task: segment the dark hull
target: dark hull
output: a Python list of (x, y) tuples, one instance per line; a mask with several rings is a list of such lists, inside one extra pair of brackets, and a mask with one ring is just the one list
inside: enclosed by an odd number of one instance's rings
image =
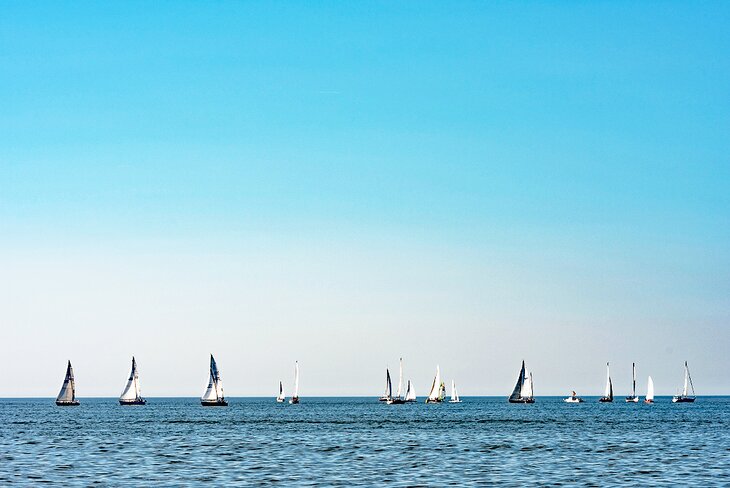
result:
[(386, 402), (388, 401), (388, 397), (381, 397), (377, 399), (379, 400), (378, 401), (382, 402)]
[(298, 397), (296, 398), (294, 398), (290, 399), (289, 403), (292, 404), (299, 404), (300, 402)]
[(695, 399), (694, 397), (675, 397), (677, 398), (673, 398), (673, 403), (692, 403), (696, 400)]
[(524, 398), (512, 399), (511, 398), (507, 400), (509, 403), (526, 404), (531, 404), (535, 402), (535, 400), (533, 399)]
[(57, 406), (79, 406), (80, 404), (80, 402), (75, 400), (73, 401), (68, 402), (64, 401), (57, 401), (55, 402)]
[(426, 399), (425, 402), (426, 404), (437, 403), (441, 403), (444, 401), (442, 400), (434, 400)]
[(144, 399), (136, 399), (134, 400), (119, 400), (119, 404), (123, 406), (145, 405), (146, 405), (146, 400)]
[(386, 403), (389, 404), (394, 404), (398, 405), (400, 404), (404, 404), (407, 402), (403, 399), (402, 399), (394, 398), (396, 399), (392, 399)]
[(201, 405), (207, 407), (224, 406), (228, 406), (228, 402), (225, 400), (218, 400), (214, 401), (201, 401)]
[(630, 397), (626, 397), (625, 400), (628, 403), (638, 403), (638, 397), (634, 397), (628, 396)]
[(609, 403), (613, 402), (613, 398), (603, 397), (602, 396), (599, 400), (600, 403)]

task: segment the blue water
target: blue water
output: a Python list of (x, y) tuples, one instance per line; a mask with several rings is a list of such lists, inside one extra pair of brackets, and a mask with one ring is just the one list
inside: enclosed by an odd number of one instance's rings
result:
[(196, 399), (151, 399), (146, 407), (119, 407), (113, 399), (83, 399), (80, 407), (59, 408), (49, 399), (0, 399), (0, 484), (53, 482), (65, 485), (129, 485), (194, 486), (203, 482), (239, 484), (356, 485), (390, 484), (396, 486), (463, 484), (628, 486), (663, 485), (730, 486), (730, 397), (700, 397), (695, 404), (671, 404), (669, 398), (661, 398), (653, 405), (616, 403), (599, 405), (594, 397), (579, 405), (566, 405), (558, 398), (538, 398), (535, 405), (509, 405), (504, 398), (465, 398), (462, 404), (388, 406), (370, 398), (303, 398), (301, 405), (276, 404), (272, 399), (231, 399), (228, 408), (202, 408)]

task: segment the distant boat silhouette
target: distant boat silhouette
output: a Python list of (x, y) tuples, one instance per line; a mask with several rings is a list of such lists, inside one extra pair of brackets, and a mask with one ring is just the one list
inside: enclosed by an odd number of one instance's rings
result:
[(415, 390), (413, 385), (411, 381), (409, 379), (407, 386), (406, 394), (405, 396), (405, 400), (407, 403), (416, 402), (417, 399)]
[(387, 401), (387, 404), (402, 404), (406, 403), (405, 399), (402, 395), (403, 381), (403, 365), (402, 358), (400, 358), (399, 363), (399, 380), (397, 394), (395, 397), (391, 396)]
[(208, 386), (204, 394), (201, 398), (201, 406), (227, 406), (228, 404), (224, 396), (222, 379), (215, 360), (212, 354), (210, 356), (210, 372)]
[(382, 402), (386, 402), (391, 399), (392, 388), (390, 375), (388, 366), (387, 368), (386, 366), (386, 381), (384, 394), (380, 397), (377, 399)]
[(439, 366), (437, 364), (436, 370), (436, 374), (433, 381), (431, 389), (425, 403), (440, 403), (444, 401), (445, 395), (445, 386), (441, 379), (440, 370)]
[(461, 403), (461, 401), (453, 379), (452, 378), (451, 391), (451, 398), (449, 402), (450, 403)]
[[(687, 360), (684, 364), (685, 369), (684, 384), (683, 389), (681, 394), (675, 395), (672, 399), (672, 403), (690, 403), (694, 402), (696, 398), (694, 389), (688, 367)], [(692, 394), (690, 397), (688, 394), (688, 385), (692, 390)]]
[(292, 397), (289, 401), (290, 404), (299, 404), (300, 400), (299, 399), (298, 391), (299, 387), (299, 370), (298, 361), (295, 361), (295, 374), (294, 389), (294, 393)]
[(67, 367), (65, 378), (61, 389), (57, 397), (55, 402), (57, 406), (77, 406), (81, 403), (75, 398), (75, 383), (73, 370), (69, 359)]
[(635, 363), (632, 363), (632, 393), (631, 395), (626, 397), (625, 401), (628, 403), (638, 403), (639, 399), (637, 395), (636, 394), (636, 372)]
[(613, 402), (613, 391), (611, 378), (610, 375), (609, 364), (607, 361), (607, 378), (606, 385), (604, 393), (604, 396), (599, 399), (599, 402), (605, 403), (608, 402)]
[(124, 390), (119, 399), (119, 403), (124, 406), (129, 405), (146, 405), (146, 400), (141, 397), (141, 392), (138, 375), (136, 360), (133, 355), (132, 360), (132, 367), (131, 372)]
[(564, 402), (569, 403), (581, 403), (585, 401), (582, 398), (578, 397), (575, 391), (572, 391), (572, 395), (564, 399)]
[(645, 403), (649, 404), (654, 403), (654, 384), (653, 380), (651, 376), (648, 377), (647, 393), (644, 402)]
[(527, 373), (524, 360), (523, 359), (522, 364), (514, 390), (508, 399), (509, 403), (534, 403), (534, 397), (532, 373)]
[(278, 403), (282, 403), (285, 402), (285, 398), (286, 398), (284, 393), (283, 386), (282, 382), (280, 380), (279, 385), (279, 393), (277, 397), (276, 396), (276, 400)]

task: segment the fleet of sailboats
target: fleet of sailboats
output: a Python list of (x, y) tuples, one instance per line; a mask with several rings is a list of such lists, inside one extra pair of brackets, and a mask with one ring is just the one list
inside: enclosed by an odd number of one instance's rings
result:
[(130, 375), (123, 391), (119, 399), (120, 405), (128, 406), (135, 405), (146, 405), (146, 400), (141, 396), (141, 392), (136, 361), (133, 355), (132, 360), (132, 365)]
[(299, 370), (298, 361), (295, 361), (295, 371), (294, 388), (294, 392), (292, 397), (289, 401), (290, 404), (300, 404), (299, 393)]
[[(691, 377), (689, 372), (687, 360), (684, 363), (685, 376), (684, 374), (684, 383), (682, 393), (674, 396), (672, 399), (672, 403), (690, 403), (694, 402), (696, 397)], [(690, 396), (688, 391), (688, 387), (691, 387), (692, 395)]]
[(70, 359), (67, 364), (66, 374), (64, 380), (62, 387), (56, 399), (56, 406), (77, 406), (81, 403), (76, 399), (75, 390), (75, 383), (73, 370)]
[(220, 373), (213, 355), (211, 353), (210, 357), (209, 380), (207, 388), (204, 394), (201, 398), (201, 405), (206, 406), (227, 406), (228, 402), (225, 398), (223, 390), (223, 385)]
[(607, 369), (606, 371), (607, 377), (605, 389), (604, 394), (599, 400), (599, 402), (604, 403), (613, 402), (613, 390), (612, 383), (610, 375), (609, 363), (607, 361), (606, 365)]
[[(397, 392), (393, 396), (393, 387), (389, 368), (386, 368), (386, 388), (384, 394), (378, 399), (389, 404), (401, 404), (415, 402), (417, 398), (413, 383), (408, 379), (404, 390), (403, 359), (399, 358), (399, 378)], [(211, 353), (208, 385), (201, 399), (201, 406), (227, 406), (228, 402), (225, 397), (220, 371), (214, 358)], [(515, 386), (507, 401), (511, 403), (534, 403), (534, 386), (532, 373), (528, 371), (523, 359)], [(133, 355), (131, 370), (123, 391), (118, 400), (120, 405), (145, 405), (146, 401), (142, 396), (136, 359)], [(75, 406), (80, 404), (76, 396), (74, 372), (69, 359), (63, 384), (55, 402), (59, 406)], [(695, 401), (696, 396), (687, 361), (684, 365), (684, 384), (681, 392), (672, 398), (672, 403), (690, 403)], [(436, 372), (425, 403), (440, 403), (445, 400), (446, 389), (441, 377), (440, 366), (436, 365)], [(603, 396), (599, 398), (599, 403), (613, 402), (614, 395), (609, 363), (606, 362), (606, 383)], [(299, 364), (296, 360), (294, 375), (294, 393), (288, 403), (299, 404)], [(636, 403), (640, 400), (636, 393), (636, 365), (632, 362), (632, 394), (626, 397), (626, 402)], [(655, 389), (653, 379), (649, 376), (647, 382), (647, 391), (644, 402), (653, 404), (655, 397)], [(452, 378), (450, 403), (462, 403), (455, 382)], [(283, 383), (279, 380), (279, 392), (276, 398), (277, 403), (283, 403), (286, 399), (284, 392)], [(573, 390), (571, 395), (563, 400), (568, 403), (580, 403), (584, 400), (578, 396)]]

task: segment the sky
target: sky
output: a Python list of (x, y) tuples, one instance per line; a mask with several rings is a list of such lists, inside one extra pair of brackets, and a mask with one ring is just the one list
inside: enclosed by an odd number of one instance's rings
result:
[(533, 373), (536, 395), (601, 395), (609, 361), (616, 395), (629, 394), (632, 362), (636, 361), (641, 395), (651, 374), (659, 395), (676, 393), (688, 360), (698, 395), (730, 393), (730, 92), (730, 4), (719, 2), (135, 2), (8, 2), (0, 4), (0, 341), (7, 380), (0, 396), (56, 396), (69, 358), (74, 365), (78, 396), (119, 396), (135, 354), (145, 396), (200, 396), (207, 382), (209, 353), (215, 354), (229, 396), (275, 396), (279, 379), (291, 391), (295, 359), (301, 366), (301, 395), (380, 395), (387, 365), (396, 369), (399, 356), (420, 397), (426, 394), (438, 363), (447, 382), (454, 378), (462, 395), (509, 395), (523, 358)]

